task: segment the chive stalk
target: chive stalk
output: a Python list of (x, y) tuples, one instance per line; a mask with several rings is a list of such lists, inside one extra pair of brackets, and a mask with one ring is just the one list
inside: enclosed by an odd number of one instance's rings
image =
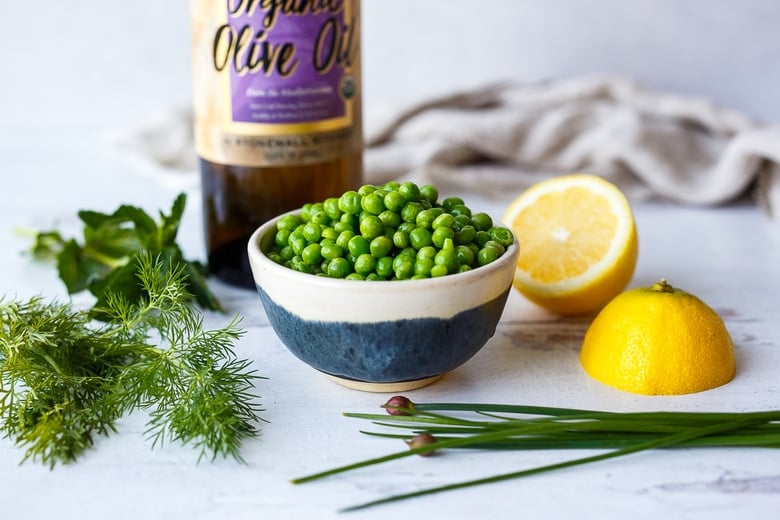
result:
[(353, 511), (416, 497), (528, 476), (660, 448), (689, 447), (749, 447), (780, 448), (780, 411), (738, 412), (614, 412), (578, 409), (500, 404), (450, 403), (413, 403), (404, 397), (394, 396), (383, 406), (389, 414), (344, 413), (348, 417), (371, 421), (375, 425), (404, 431), (399, 433), (360, 431), (368, 435), (406, 441), (420, 435), (429, 436), (436, 441), (410, 445), (409, 449), (327, 470), (292, 480), (295, 485), (413, 455), (425, 455), (451, 448), (489, 450), (574, 449), (610, 450), (599, 454), (542, 466), (395, 495), (348, 507), (342, 511)]

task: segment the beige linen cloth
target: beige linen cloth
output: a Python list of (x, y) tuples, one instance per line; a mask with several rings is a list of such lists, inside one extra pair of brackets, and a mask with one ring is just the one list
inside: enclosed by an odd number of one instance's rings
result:
[[(658, 198), (691, 205), (721, 205), (749, 194), (780, 222), (780, 127), (757, 123), (736, 111), (716, 106), (705, 99), (652, 91), (622, 77), (591, 77), (532, 84), (507, 83), (488, 86), (421, 102), (402, 110), (367, 136), (366, 181), (378, 183), (393, 179), (408, 179), (436, 184), (444, 193), (472, 193), (499, 200), (510, 200), (531, 184), (552, 176), (585, 171), (617, 183), (632, 200)], [(195, 171), (189, 112), (183, 109), (117, 138), (116, 145), (173, 171)]]

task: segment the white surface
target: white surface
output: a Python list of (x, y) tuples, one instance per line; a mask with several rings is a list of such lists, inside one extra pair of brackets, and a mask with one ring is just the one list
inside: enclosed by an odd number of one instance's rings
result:
[[(262, 437), (244, 445), (245, 466), (228, 460), (196, 465), (193, 451), (175, 445), (153, 450), (143, 437), (144, 417), (138, 414), (119, 423), (119, 434), (102, 440), (76, 464), (51, 470), (31, 463), (18, 466), (22, 453), (7, 440), (0, 440), (0, 495), (6, 517), (97, 519), (341, 518), (336, 509), (391, 493), (562, 460), (580, 454), (554, 451), (515, 453), (452, 452), (430, 459), (412, 458), (302, 486), (290, 485), (288, 479), (334, 466), (403, 449), (402, 443), (365, 437), (357, 431), (368, 424), (341, 416), (341, 411), (375, 411), (389, 396), (349, 390), (316, 373), (289, 354), (268, 326), (256, 294), (213, 283), (231, 314), (240, 313), (248, 335), (236, 346), (267, 379), (256, 386), (266, 408)], [(685, 397), (641, 397), (606, 388), (583, 375), (576, 357), (587, 319), (552, 319), (513, 293), (497, 334), (473, 360), (429, 387), (409, 393), (417, 401), (501, 402), (621, 410), (755, 410), (780, 407), (780, 333), (776, 325), (780, 287), (780, 230), (754, 208), (746, 206), (703, 210), (660, 206), (636, 207), (641, 256), (633, 285), (646, 285), (662, 277), (699, 295), (723, 315), (736, 343), (739, 367), (736, 379), (721, 388)], [(780, 504), (780, 452), (766, 449), (703, 449), (652, 452), (536, 477), (436, 496), (353, 514), (349, 518), (516, 518), (519, 510), (529, 518), (732, 518), (738, 513), (747, 518), (772, 518)], [(11, 231), (18, 227), (46, 228), (56, 223), (73, 231), (78, 208), (111, 209), (126, 201), (151, 209), (167, 209), (175, 193), (106, 155), (87, 139), (74, 138), (45, 144), (7, 135), (0, 149), (5, 177), (0, 218), (0, 295), (66, 297), (53, 267), (35, 264), (19, 253), (29, 244)], [(199, 206), (194, 193), (189, 201), (180, 238), (190, 256), (201, 256)], [(208, 324), (223, 325), (231, 316), (209, 315)], [(495, 214), (502, 208), (484, 205)]]
[[(262, 438), (245, 445), (246, 466), (229, 461), (197, 465), (190, 449), (171, 446), (153, 451), (143, 438), (144, 416), (133, 416), (119, 424), (120, 434), (102, 440), (79, 463), (52, 471), (33, 464), (17, 465), (22, 452), (0, 438), (0, 492), (4, 517), (97, 519), (348, 518), (526, 518), (771, 518), (780, 506), (780, 452), (768, 450), (682, 450), (649, 453), (537, 477), (422, 499), (349, 516), (336, 515), (337, 508), (392, 493), (564, 459), (575, 454), (556, 452), (504, 454), (457, 452), (428, 459), (413, 458), (299, 487), (288, 484), (289, 478), (402, 448), (400, 444), (361, 436), (362, 423), (339, 416), (342, 411), (376, 411), (387, 396), (361, 393), (338, 386), (291, 357), (269, 329), (255, 294), (213, 285), (231, 313), (242, 313), (247, 334), (237, 347), (269, 379), (257, 385), (266, 409)], [(124, 202), (167, 211), (176, 191), (112, 156), (101, 139), (108, 131), (124, 128), (173, 103), (189, 104), (189, 42), (186, 0), (117, 2), (45, 0), (34, 4), (4, 1), (0, 5), (0, 158), (2, 173), (0, 212), (0, 295), (66, 297), (53, 267), (36, 265), (20, 253), (29, 243), (12, 232), (16, 227), (76, 229), (75, 212), (82, 207), (110, 211)], [(461, 0), (377, 2), (364, 0), (366, 101), (368, 114), (431, 94), (507, 77), (531, 80), (593, 72), (622, 72), (657, 85), (710, 96), (717, 101), (770, 120), (779, 121), (780, 41), (775, 34), (780, 5), (772, 0), (712, 1), (537, 1), (490, 0), (479, 5)], [(737, 344), (738, 378), (722, 388), (692, 396), (647, 398), (611, 391), (582, 375), (576, 353), (587, 322), (581, 320), (552, 320), (513, 293), (498, 334), (471, 362), (434, 385), (410, 394), (414, 400), (483, 401), (590, 407), (614, 410), (753, 410), (779, 407), (780, 333), (777, 328), (780, 252), (780, 231), (752, 207), (704, 210), (654, 206), (637, 208), (641, 256), (633, 285), (644, 285), (663, 277), (697, 294), (723, 314)], [(180, 237), (189, 256), (202, 258), (198, 199), (192, 191)], [(223, 325), (231, 316), (210, 315), (209, 324)]]

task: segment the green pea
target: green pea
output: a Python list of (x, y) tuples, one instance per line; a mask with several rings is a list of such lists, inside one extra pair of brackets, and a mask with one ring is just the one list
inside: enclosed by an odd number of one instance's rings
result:
[(360, 281), (365, 280), (365, 276), (358, 274), (360, 273), (350, 272), (345, 278), (345, 279), (350, 280), (358, 280)]
[(318, 211), (314, 211), (311, 215), (310, 222), (315, 223), (322, 225), (329, 225), (331, 221), (330, 217), (327, 214), (323, 209)]
[(360, 223), (359, 229), (361, 234), (367, 239), (370, 240), (384, 234), (384, 225), (378, 217), (374, 215), (368, 215)]
[(472, 266), (463, 264), (461, 264), (458, 269), (459, 274), (460, 273), (470, 271), (472, 268)]
[(416, 218), (416, 225), (421, 228), (432, 229), (433, 221), (437, 218), (435, 214), (432, 209), (426, 209), (419, 212)]
[(472, 214), (471, 209), (466, 206), (462, 204), (460, 204), (452, 207), (450, 211), (454, 216), (461, 215), (465, 215), (470, 217)]
[(497, 249), (493, 247), (484, 247), (479, 250), (477, 257), (477, 262), (479, 266), (483, 266), (488, 264), (496, 260), (500, 255)]
[(327, 227), (322, 227), (321, 236), (322, 239), (327, 239), (334, 240), (338, 237), (339, 233), (339, 232), (335, 230), (335, 228), (329, 226)]
[(358, 193), (363, 196), (364, 196), (377, 190), (377, 187), (373, 185), (368, 184), (364, 184), (366, 185), (362, 185), (358, 190)]
[(448, 273), (453, 273), (457, 271), (458, 267), (457, 252), (453, 249), (442, 249), (435, 254), (434, 261), (435, 266), (444, 266)]
[(322, 229), (321, 225), (315, 222), (308, 222), (303, 229), (303, 236), (309, 243), (317, 242), (321, 239)]
[(474, 226), (470, 225), (466, 225), (459, 230), (454, 233), (454, 237), (453, 239), (456, 244), (467, 244), (471, 242), (475, 239), (477, 231)]
[(445, 240), (453, 240), (455, 236), (455, 232), (449, 227), (441, 227), (434, 229), (432, 235), (432, 241), (435, 246), (441, 249), (444, 245)]
[(294, 255), (294, 254), (293, 250), (291, 246), (287, 245), (287, 246), (283, 247), (279, 250), (279, 254), (282, 260), (285, 262), (289, 261)]
[(474, 264), (475, 258), (475, 254), (472, 249), (465, 245), (459, 245), (455, 247), (456, 257), (458, 262), (461, 266), (466, 265), (470, 266)]
[(487, 214), (483, 212), (479, 212), (471, 216), (471, 222), (474, 227), (478, 230), (483, 231), (487, 231), (493, 226), (493, 222), (491, 217)]
[(283, 264), (284, 261), (279, 253), (277, 253), (272, 251), (267, 254), (268, 258), (272, 261), (278, 264)]
[(347, 230), (354, 231), (353, 227), (340, 221), (333, 223), (333, 229), (337, 231), (336, 232), (340, 234), (342, 232)]
[(423, 247), (429, 246), (433, 243), (431, 234), (428, 230), (423, 228), (417, 227), (409, 233), (410, 244), (414, 249), (418, 250)]
[(300, 216), (304, 222), (308, 222), (310, 219), (311, 214), (313, 205), (313, 203), (305, 203), (302, 207)]
[(431, 270), (431, 277), (439, 277), (444, 276), (448, 274), (448, 270), (446, 266), (442, 265), (434, 265), (432, 269)]
[(370, 253), (370, 244), (368, 240), (364, 237), (360, 235), (354, 235), (348, 242), (348, 248), (349, 252), (352, 256), (356, 258), (362, 254), (366, 254)]
[(397, 231), (402, 231), (408, 234), (410, 232), (417, 227), (415, 223), (413, 222), (401, 222), (397, 227)]
[(452, 228), (455, 224), (455, 217), (448, 213), (442, 213), (436, 217), (432, 223), (432, 228), (435, 229), (442, 227)]
[(389, 228), (397, 228), (401, 222), (401, 218), (400, 214), (395, 212), (388, 209), (379, 214), (378, 216), (385, 226)]
[(393, 240), (393, 243), (397, 248), (402, 249), (410, 245), (409, 232), (398, 230), (394, 232), (392, 240)]
[(379, 258), (387, 256), (393, 248), (393, 243), (388, 237), (384, 236), (379, 236), (370, 241), (370, 252), (375, 258)]
[(468, 225), (473, 225), (470, 217), (466, 215), (454, 215), (455, 223), (453, 226), (456, 230), (464, 227)]
[(444, 209), (449, 212), (454, 206), (459, 205), (464, 205), (463, 199), (458, 197), (448, 197), (443, 200), (441, 204)]
[(398, 256), (404, 257), (404, 256), (410, 259), (415, 259), (417, 254), (417, 250), (410, 246), (401, 250), (397, 255)]
[(425, 246), (418, 250), (416, 257), (417, 260), (426, 259), (433, 259), (437, 253), (437, 251), (434, 247), (430, 246)]
[(357, 191), (348, 191), (343, 193), (339, 199), (338, 205), (340, 210), (344, 213), (353, 215), (359, 213), (361, 209), (361, 203), (362, 197)]
[(331, 260), (328, 265), (326, 272), (328, 276), (335, 278), (348, 278), (353, 273), (351, 264), (346, 259), (342, 257), (338, 257)]
[(292, 269), (296, 270), (296, 271), (309, 274), (313, 273), (312, 267), (304, 262), (301, 257), (297, 255), (291, 259), (291, 265)]
[(362, 198), (361, 205), (362, 209), (368, 213), (374, 215), (378, 215), (384, 211), (385, 207), (383, 197), (376, 192), (373, 192), (366, 195)]
[(300, 216), (292, 214), (288, 214), (280, 217), (276, 224), (277, 230), (286, 230), (291, 232), (303, 222)]
[(404, 257), (398, 264), (396, 267), (394, 264), (394, 270), (396, 279), (403, 280), (408, 279), (412, 277), (414, 273), (414, 262)]
[(323, 210), (328, 216), (331, 220), (338, 220), (343, 212), (339, 207), (339, 199), (332, 197), (326, 199), (323, 203)]
[(401, 184), (398, 188), (398, 192), (402, 195), (407, 202), (418, 201), (420, 196), (420, 189), (415, 183), (410, 181), (406, 181)]
[(422, 275), (426, 277), (430, 276), (431, 270), (434, 266), (434, 261), (429, 258), (423, 258), (417, 260), (414, 264), (414, 275), (418, 276)]
[(357, 257), (354, 264), (354, 268), (355, 272), (363, 275), (367, 275), (375, 270), (376, 264), (376, 260), (371, 254), (365, 253), (367, 254), (362, 254)]
[(344, 249), (335, 243), (324, 243), (324, 242), (319, 245), (321, 245), (321, 253), (322, 257), (328, 260), (332, 260), (336, 258), (344, 256)]
[(398, 191), (389, 191), (385, 196), (383, 201), (386, 208), (391, 211), (395, 212), (399, 212), (407, 201), (403, 195)]
[(439, 195), (438, 190), (435, 186), (429, 184), (425, 184), (427, 185), (420, 186), (419, 191), (421, 197), (426, 199), (432, 204), (436, 204)]
[(301, 257), (304, 263), (310, 266), (321, 263), (323, 258), (321, 252), (321, 247), (318, 243), (314, 243), (306, 246), (301, 253)]
[(359, 221), (359, 216), (360, 210), (356, 213), (343, 213), (339, 221), (343, 224), (347, 226), (354, 231), (358, 229), (360, 220)]
[(356, 234), (351, 230), (345, 230), (340, 233), (336, 240), (336, 244), (340, 247), (344, 249), (348, 249), (348, 241)]
[(392, 267), (394, 271), (398, 270), (403, 262), (409, 261), (413, 262), (415, 259), (415, 257), (402, 254), (399, 254), (393, 257), (392, 263)]
[(505, 247), (501, 244), (500, 243), (493, 240), (488, 240), (490, 241), (486, 242), (483, 248), (486, 248), (491, 247), (497, 250), (499, 254), (499, 256), (503, 254), (505, 251)]
[(489, 241), (492, 239), (488, 231), (477, 231), (475, 235), (474, 241), (481, 249)]
[(288, 241), (293, 251), (294, 255), (299, 256), (308, 243), (308, 242), (301, 232), (301, 234), (297, 234), (294, 231), (289, 237)]
[(417, 216), (424, 208), (420, 202), (407, 202), (401, 210), (401, 219), (405, 222), (415, 223)]
[(386, 279), (390, 277), (394, 274), (393, 265), (393, 257), (389, 256), (384, 256), (377, 259), (375, 268), (375, 272), (380, 276)]
[(490, 228), (489, 232), (491, 236), (492, 240), (500, 244), (506, 248), (514, 242), (514, 237), (512, 233), (508, 228), (498, 226)]
[(366, 275), (365, 280), (368, 281), (382, 281), (385, 279), (384, 278), (380, 276), (375, 272), (373, 272)]
[(280, 248), (285, 246), (288, 242), (291, 230), (287, 229), (278, 229), (275, 235), (274, 240), (275, 245)]

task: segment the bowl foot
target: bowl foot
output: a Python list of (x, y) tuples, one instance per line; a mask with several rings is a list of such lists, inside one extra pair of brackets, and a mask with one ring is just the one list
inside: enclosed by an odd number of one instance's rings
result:
[(330, 379), (343, 386), (361, 391), (381, 393), (393, 393), (404, 392), (421, 388), (433, 383), (442, 377), (442, 375), (438, 375), (417, 380), (385, 383), (374, 383), (354, 380), (328, 375)]

